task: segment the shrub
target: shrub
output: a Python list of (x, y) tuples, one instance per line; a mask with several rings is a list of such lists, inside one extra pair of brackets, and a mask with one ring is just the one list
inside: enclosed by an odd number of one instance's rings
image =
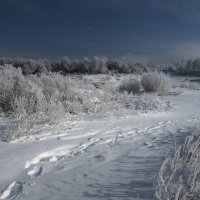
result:
[(27, 77), (23, 76), (21, 69), (17, 69), (12, 67), (7, 67), (5, 68), (0, 68), (0, 107), (3, 112), (13, 112), (17, 118), (21, 118), (27, 114), (31, 114), (35, 113), (38, 114), (42, 112), (44, 107), (46, 103), (46, 101), (41, 89), (38, 85), (27, 78)]
[(141, 83), (142, 86), (146, 92), (166, 92), (170, 91), (171, 85), (169, 78), (163, 73), (154, 72), (150, 72), (142, 76)]
[(135, 101), (135, 109), (138, 110), (142, 110), (146, 112), (146, 111), (153, 110), (158, 111), (162, 110), (166, 110), (169, 109), (170, 105), (170, 102), (165, 102), (160, 99), (157, 95), (152, 94), (148, 94), (144, 93), (144, 94), (138, 96), (136, 100)]
[(140, 63), (135, 63), (131, 62), (124, 58), (112, 59), (104, 57), (95, 56), (90, 58), (74, 59), (72, 60), (67, 57), (64, 57), (60, 59), (53, 61), (52, 61), (45, 59), (35, 59), (13, 58), (0, 58), (0, 65), (11, 65), (16, 68), (21, 68), (24, 75), (37, 74), (45, 73), (50, 72), (58, 72), (65, 75), (74, 73), (79, 74), (100, 74), (119, 73), (136, 73), (134, 74), (142, 73), (146, 70), (145, 69)]
[[(6, 112), (12, 110), (12, 103), (14, 103), (14, 99), (17, 97), (25, 95), (24, 94), (24, 90), (28, 89), (26, 87), (27, 84), (24, 85), (24, 78), (20, 69), (16, 69), (10, 66), (6, 67), (7, 68), (1, 67), (0, 70), (0, 104), (1, 110)], [(22, 90), (22, 85), (24, 86), (23, 91)]]
[[(149, 109), (158, 109), (162, 103), (155, 98), (143, 98), (143, 95), (140, 100), (138, 97), (126, 93), (135, 93), (140, 91), (140, 86), (139, 81), (131, 79), (123, 82), (119, 89), (121, 92), (128, 91), (124, 93), (119, 93), (114, 86), (119, 77), (109, 76), (111, 75), (103, 76), (96, 76), (85, 79), (81, 76), (73, 76), (67, 77), (59, 73), (46, 73), (26, 75), (23, 73), (21, 68), (15, 68), (11, 66), (6, 66), (0, 67), (0, 114), (11, 114), (15, 116), (16, 127), (11, 126), (11, 128), (5, 131), (4, 134), (0, 134), (0, 141), (3, 135), (4, 141), (12, 140), (14, 138), (22, 136), (23, 134), (27, 134), (37, 127), (45, 123), (52, 124), (59, 121), (67, 113), (79, 116), (82, 113), (90, 113), (88, 114), (99, 113), (104, 114), (107, 112), (113, 113), (116, 111), (120, 113), (125, 110), (138, 109), (145, 111)], [(102, 66), (105, 66), (106, 61), (98, 60), (98, 57), (94, 60), (96, 63), (94, 69), (97, 73), (99, 69), (103, 69)], [(101, 87), (96, 88), (94, 84), (97, 77), (101, 78), (96, 82), (101, 84)], [(104, 84), (106, 79), (109, 84)], [(69, 64), (65, 64), (66, 69)]]
[(124, 81), (123, 81), (119, 87), (119, 91), (122, 92), (126, 91), (127, 92), (129, 93), (127, 94), (133, 93), (137, 93), (139, 92), (141, 88), (140, 81), (133, 79), (129, 79)]
[(191, 136), (187, 137), (184, 144), (179, 146), (176, 151), (173, 157), (170, 157), (165, 160), (160, 170), (158, 178), (157, 185), (156, 198), (159, 200), (167, 199), (186, 200), (195, 200), (200, 199), (200, 132), (198, 131)]

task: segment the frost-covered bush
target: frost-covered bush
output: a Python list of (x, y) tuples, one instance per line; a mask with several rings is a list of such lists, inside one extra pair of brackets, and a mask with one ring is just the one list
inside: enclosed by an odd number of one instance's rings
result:
[(15, 91), (14, 84), (15, 86), (15, 80), (18, 76), (18, 79), (23, 79), (23, 77), (20, 69), (14, 69), (10, 66), (5, 68), (4, 67), (0, 67), (0, 107), (2, 111), (8, 111), (10, 110), (12, 106), (11, 103), (11, 99), (14, 100), (15, 96), (13, 92)]
[(65, 114), (65, 109), (62, 103), (61, 102), (57, 102), (51, 101), (45, 106), (45, 113), (47, 120), (48, 123), (51, 124), (55, 124), (61, 119), (62, 119)]
[(68, 106), (71, 102), (75, 104), (81, 104), (84, 111), (87, 104), (95, 102), (100, 101), (98, 98), (104, 99), (104, 95), (100, 90), (96, 89), (94, 85), (86, 83), (82, 84), (81, 79), (77, 80), (73, 79), (70, 77), (66, 77), (60, 74), (54, 73), (36, 75), (24, 76), (20, 68), (15, 68), (11, 66), (7, 67), (0, 67), (0, 105), (1, 111), (6, 113), (13, 112), (18, 119), (27, 114), (45, 115), (48, 106), (50, 105), (62, 103), (64, 110), (70, 110)]
[[(117, 83), (120, 79), (119, 75), (114, 76), (110, 75), (94, 75), (90, 76), (76, 75), (70, 75), (66, 76), (59, 73), (53, 73), (49, 72), (38, 74), (25, 75), (20, 68), (15, 68), (11, 66), (2, 66), (0, 69), (0, 114), (10, 115), (15, 117), (16, 127), (9, 129), (2, 134), (0, 134), (0, 141), (3, 135), (3, 140), (6, 141), (31, 133), (39, 126), (46, 123), (51, 124), (56, 123), (61, 120), (64, 116), (78, 117), (85, 113), (89, 114), (110, 115), (110, 113), (123, 113), (123, 111), (134, 110), (141, 110), (146, 112), (148, 110), (164, 108), (163, 103), (155, 98), (144, 98), (143, 95), (132, 95), (139, 90), (139, 83), (134, 80), (124, 83), (123, 88), (121, 85), (121, 93), (116, 87)], [(105, 63), (97, 59), (94, 61), (99, 63), (95, 65), (102, 67)], [(98, 67), (94, 70), (98, 71)], [(99, 84), (97, 88), (96, 82)]]
[(31, 80), (38, 85), (41, 89), (43, 94), (48, 102), (52, 101), (50, 100), (59, 101), (63, 101), (68, 97), (66, 97), (68, 93), (69, 89), (69, 80), (60, 74), (53, 73), (51, 74), (41, 74), (38, 78), (37, 76), (33, 76), (32, 75)]
[(42, 112), (46, 102), (43, 94), (40, 88), (34, 83), (23, 76), (21, 69), (17, 69), (10, 66), (5, 68), (3, 67), (0, 68), (0, 106), (2, 111), (5, 112), (13, 112), (17, 118), (20, 118), (26, 115), (26, 114), (30, 114), (34, 113), (38, 114)]
[(191, 136), (187, 137), (184, 144), (179, 146), (176, 151), (173, 157), (168, 157), (163, 163), (159, 173), (157, 184), (156, 198), (159, 200), (165, 200), (169, 199), (178, 200), (196, 200), (200, 199), (200, 132), (198, 131)]
[(119, 91), (122, 92), (123, 92), (125, 91), (129, 93), (133, 92), (131, 93), (136, 93), (140, 92), (141, 88), (140, 81), (133, 79), (129, 79), (124, 81), (123, 81), (119, 87)]
[(145, 94), (138, 96), (136, 100), (135, 101), (135, 109), (137, 110), (141, 110), (145, 111), (154, 110), (156, 111), (165, 110), (169, 109), (170, 105), (170, 102), (166, 102), (162, 101), (159, 97), (153, 94), (147, 94), (143, 93)]
[(18, 96), (20, 97), (15, 97), (13, 102), (11, 102), (12, 107), (14, 114), (17, 119), (19, 119), (25, 116), (26, 116), (27, 113), (28, 101), (26, 97)]
[(168, 76), (163, 73), (155, 72), (150, 72), (142, 76), (141, 83), (141, 84), (144, 89), (144, 91), (149, 92), (166, 92), (170, 91), (171, 85), (170, 78), (169, 80)]

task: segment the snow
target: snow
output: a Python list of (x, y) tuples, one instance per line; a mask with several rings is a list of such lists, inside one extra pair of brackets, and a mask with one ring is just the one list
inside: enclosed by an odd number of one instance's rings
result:
[[(171, 102), (173, 106), (171, 110), (164, 112), (152, 112), (122, 117), (102, 118), (85, 116), (78, 120), (70, 121), (63, 121), (57, 126), (52, 127), (42, 133), (26, 138), (24, 137), (12, 143), (6, 143), (0, 142), (0, 195), (1, 199), (24, 199), (28, 200), (49, 199), (66, 199), (70, 200), (103, 199), (117, 200), (142, 199), (153, 199), (154, 192), (155, 188), (153, 183), (163, 160), (167, 153), (173, 152), (177, 143), (181, 143), (184, 139), (186, 135), (190, 134), (198, 125), (200, 121), (200, 92), (196, 90), (188, 90), (182, 87), (180, 95), (172, 95), (162, 96), (160, 97)], [(179, 78), (173, 77), (174, 83), (180, 82), (183, 78)], [(0, 124), (5, 125), (4, 119), (0, 119)]]
[(4, 189), (4, 191), (0, 198), (3, 199), (11, 198), (13, 199), (21, 192), (22, 188), (21, 184), (18, 182), (15, 181), (9, 185), (5, 191)]
[(53, 149), (50, 151), (49, 151), (42, 153), (33, 159), (29, 161), (27, 161), (25, 165), (25, 169), (29, 168), (33, 165), (35, 165), (39, 163), (40, 161), (45, 159), (50, 158), (51, 162), (53, 161), (51, 160), (55, 160), (55, 155), (59, 157), (65, 155), (69, 152), (69, 148), (68, 146), (64, 146), (62, 147), (58, 147), (60, 148)]
[(1, 196), (1, 199), (7, 199), (5, 198), (9, 197), (11, 190), (15, 185), (16, 183), (14, 180), (14, 182), (10, 184), (6, 190), (5, 190)]
[(32, 169), (34, 170), (29, 171), (27, 174), (30, 176), (35, 176), (35, 177), (39, 176), (42, 172), (42, 167), (38, 166), (36, 166)]

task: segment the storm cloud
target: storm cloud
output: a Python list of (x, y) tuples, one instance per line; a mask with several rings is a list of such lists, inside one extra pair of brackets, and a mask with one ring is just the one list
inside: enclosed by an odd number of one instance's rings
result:
[(170, 59), (192, 57), (198, 57), (200, 46), (199, 38), (200, 32), (200, 16), (199, 12), (200, 2), (196, 0), (139, 0), (76, 0), (59, 0), (55, 1), (41, 0), (0, 0), (0, 21), (1, 25), (0, 38), (0, 56), (48, 57), (53, 57), (70, 56), (74, 57), (100, 55), (115, 56), (133, 55), (135, 56), (155, 59), (159, 57)]

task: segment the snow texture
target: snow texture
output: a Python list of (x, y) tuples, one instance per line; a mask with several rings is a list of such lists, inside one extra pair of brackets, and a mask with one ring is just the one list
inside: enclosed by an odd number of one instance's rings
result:
[[(174, 151), (176, 144), (180, 144), (184, 141), (186, 136), (193, 132), (200, 122), (200, 93), (196, 90), (188, 90), (185, 88), (176, 88), (181, 91), (181, 95), (169, 95), (161, 96), (161, 99), (172, 102), (173, 108), (165, 112), (152, 112), (136, 114), (132, 115), (130, 110), (129, 115), (122, 117), (115, 116), (108, 118), (103, 118), (87, 115), (81, 117), (80, 119), (71, 121), (64, 120), (59, 124), (44, 130), (42, 133), (21, 138), (13, 142), (9, 143), (0, 142), (0, 195), (1, 199), (32, 200), (44, 199), (71, 200), (105, 199), (114, 200), (153, 199), (155, 191), (154, 184), (155, 178), (166, 155)], [(183, 79), (174, 77), (173, 84), (179, 83)], [(1, 117), (0, 125), (5, 126), (7, 122)]]

